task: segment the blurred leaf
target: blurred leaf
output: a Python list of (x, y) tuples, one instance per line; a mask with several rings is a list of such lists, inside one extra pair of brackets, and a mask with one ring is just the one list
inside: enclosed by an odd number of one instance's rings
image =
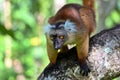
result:
[(83, 0), (66, 0), (68, 4), (69, 3), (80, 3), (81, 5), (82, 1)]
[(23, 21), (23, 22), (31, 27), (33, 27), (37, 24), (36, 23), (34, 19), (33, 15), (28, 12), (24, 10), (20, 9), (21, 10), (18, 10), (13, 13), (13, 18), (17, 20)]
[(115, 23), (119, 23), (120, 21), (120, 13), (118, 11), (114, 10), (111, 15), (111, 17)]
[(118, 0), (117, 7), (120, 12), (120, 0)]
[(111, 28), (113, 26), (113, 22), (110, 16), (108, 17), (107, 17), (105, 21), (105, 26), (106, 24), (107, 28)]
[(4, 27), (1, 23), (0, 26), (0, 33), (4, 35), (8, 34), (9, 35), (13, 38), (15, 39), (14, 34), (15, 33), (11, 30), (7, 30), (5, 27), (5, 25)]

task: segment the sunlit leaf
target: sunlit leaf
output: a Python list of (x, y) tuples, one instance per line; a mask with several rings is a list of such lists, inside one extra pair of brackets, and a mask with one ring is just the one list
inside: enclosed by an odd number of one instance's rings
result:
[(115, 23), (119, 23), (120, 21), (120, 13), (115, 10), (114, 10), (111, 15), (111, 17)]
[(105, 21), (105, 24), (109, 29), (112, 25), (113, 27), (113, 22), (111, 18), (112, 17), (107, 17)]

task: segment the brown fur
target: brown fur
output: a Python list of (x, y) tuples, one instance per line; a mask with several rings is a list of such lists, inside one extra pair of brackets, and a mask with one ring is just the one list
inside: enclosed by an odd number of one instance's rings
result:
[[(66, 21), (68, 19), (73, 22), (75, 23), (77, 31), (78, 31), (76, 35), (75, 36), (76, 37), (74, 41), (76, 45), (77, 49), (78, 59), (83, 65), (86, 61), (86, 59), (88, 55), (89, 41), (90, 34), (94, 31), (95, 27), (95, 15), (93, 10), (86, 6), (82, 6), (78, 4), (68, 4), (64, 6), (56, 13), (56, 15), (51, 17), (48, 22), (51, 24), (55, 24), (57, 22), (62, 21)], [(57, 51), (53, 49), (53, 47), (48, 41), (47, 44), (48, 54), (50, 61), (50, 63), (55, 64), (56, 62), (57, 55)], [(69, 36), (72, 37), (73, 37), (73, 36)], [(49, 42), (49, 39), (48, 40)], [(63, 52), (63, 49), (62, 50)]]

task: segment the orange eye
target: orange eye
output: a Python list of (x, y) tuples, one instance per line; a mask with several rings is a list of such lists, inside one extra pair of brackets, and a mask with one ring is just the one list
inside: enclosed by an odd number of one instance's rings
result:
[(64, 39), (64, 36), (60, 35), (62, 36), (59, 36), (60, 39)]

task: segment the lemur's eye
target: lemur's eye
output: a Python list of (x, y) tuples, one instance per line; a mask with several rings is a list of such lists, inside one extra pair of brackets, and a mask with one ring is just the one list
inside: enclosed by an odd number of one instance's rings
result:
[(59, 36), (60, 39), (64, 39), (64, 36), (62, 35)]

